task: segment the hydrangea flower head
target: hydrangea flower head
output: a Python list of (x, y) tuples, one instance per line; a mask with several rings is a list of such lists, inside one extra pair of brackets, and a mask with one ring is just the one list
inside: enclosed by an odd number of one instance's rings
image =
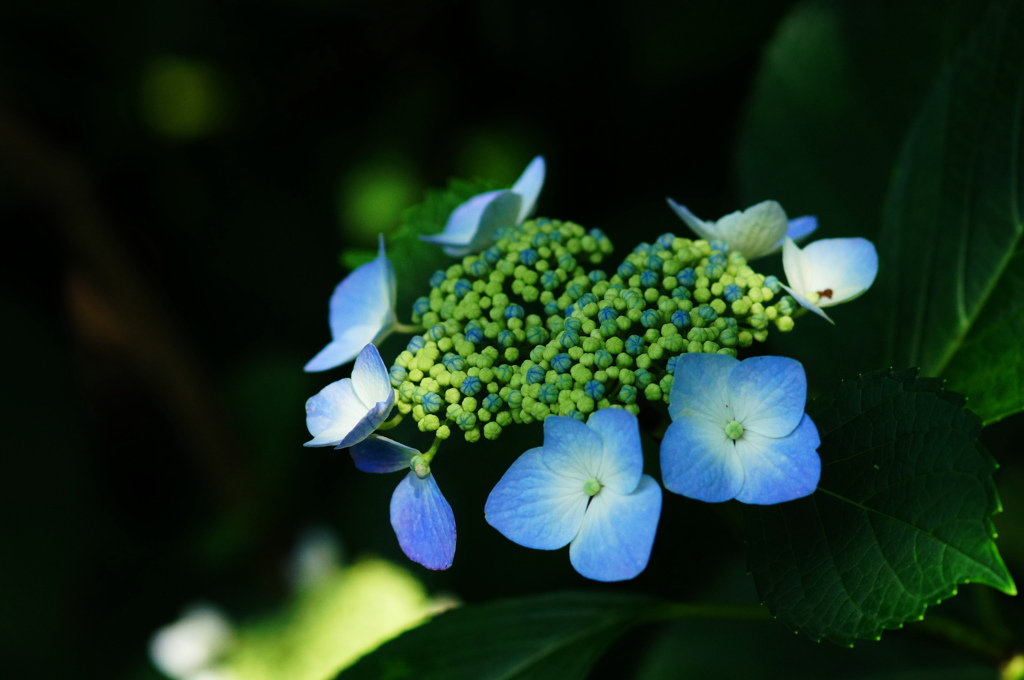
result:
[(323, 371), (351, 362), (365, 345), (380, 343), (393, 329), (397, 320), (395, 312), (396, 294), (395, 274), (392, 265), (386, 256), (383, 236), (379, 237), (379, 255), (373, 260), (355, 269), (336, 286), (329, 303), (329, 319), (332, 341), (304, 366), (306, 372)]
[(755, 357), (741, 361), (723, 354), (686, 353), (680, 356), (676, 364), (674, 382), (670, 393), (669, 412), (673, 421), (665, 433), (660, 452), (663, 482), (669, 490), (701, 501), (718, 502), (734, 499), (750, 504), (774, 504), (805, 496), (814, 491), (820, 478), (819, 436), (815, 425), (804, 412), (806, 397), (806, 376), (800, 363), (793, 359), (769, 356)]
[(802, 250), (790, 239), (786, 239), (783, 249), (783, 264), (788, 283), (784, 288), (803, 306), (833, 323), (821, 308), (852, 300), (864, 293), (872, 284), (877, 274), (878, 258), (874, 244), (863, 238), (836, 238), (819, 240), (809, 244)]
[(442, 494), (430, 469), (429, 461), (417, 450), (381, 436), (374, 435), (351, 447), (350, 452), (357, 468), (365, 472), (380, 473), (410, 470), (393, 492), (390, 507), (390, 520), (402, 550), (412, 560), (430, 569), (440, 570), (449, 568), (453, 562), (456, 540), (456, 528), (452, 508)]
[(486, 520), (512, 541), (529, 548), (552, 550), (570, 545), (570, 563), (582, 576), (599, 581), (617, 581), (634, 578), (647, 566), (661, 509), (661, 489), (652, 478), (642, 473), (643, 460), (636, 417), (624, 409), (607, 408), (594, 412), (585, 424), (571, 417), (551, 416), (544, 420), (544, 445), (527, 451), (509, 469), (490, 493), (485, 508)]
[(395, 403), (395, 394), (390, 382), (389, 373), (376, 347), (371, 344), (365, 346), (356, 359), (351, 376), (332, 383), (306, 401), (306, 422), (308, 430), (313, 437), (305, 446), (333, 446), (337, 448), (345, 448), (365, 439), (387, 419)]
[(799, 240), (817, 229), (817, 219), (813, 216), (805, 216), (789, 220), (780, 204), (775, 201), (764, 201), (742, 211), (733, 212), (713, 222), (702, 221), (686, 208), (669, 198), (667, 203), (687, 225), (702, 238), (711, 241), (719, 240), (727, 243), (730, 249), (740, 252), (748, 261), (777, 251), (782, 246), (784, 237)]
[(501, 227), (520, 225), (532, 212), (543, 185), (547, 167), (543, 157), (537, 156), (530, 163), (511, 189), (490, 191), (472, 197), (453, 211), (441, 233), (433, 236), (421, 236), (422, 240), (443, 245), (446, 254), (459, 257), (484, 249), (493, 242), (494, 233)]

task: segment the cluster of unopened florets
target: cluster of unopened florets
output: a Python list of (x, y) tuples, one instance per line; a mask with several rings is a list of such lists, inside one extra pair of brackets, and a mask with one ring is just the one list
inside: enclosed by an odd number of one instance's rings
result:
[(792, 328), (795, 303), (787, 295), (770, 305), (781, 289), (777, 280), (753, 272), (739, 253), (727, 253), (725, 244), (663, 235), (654, 244), (640, 244), (610, 277), (601, 269), (584, 269), (583, 262), (596, 266), (613, 249), (610, 240), (598, 230), (587, 231), (573, 223), (539, 219), (500, 233), (495, 245), (432, 276), (430, 295), (415, 301), (412, 318), (427, 330), (412, 339), (390, 370), (400, 412), (411, 414), (422, 431), (432, 431), (444, 440), (455, 427), (462, 431), (467, 442), (497, 438), (510, 423), (527, 423), (553, 415), (568, 415), (584, 420), (591, 412), (617, 404), (636, 414), (640, 395), (651, 401), (668, 401), (676, 359), (685, 352), (724, 353), (735, 357), (738, 349), (766, 339), (770, 323), (785, 332)]

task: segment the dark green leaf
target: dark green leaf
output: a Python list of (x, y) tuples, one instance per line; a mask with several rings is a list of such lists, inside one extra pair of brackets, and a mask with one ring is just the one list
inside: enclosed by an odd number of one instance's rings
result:
[(773, 506), (744, 506), (750, 568), (764, 603), (787, 626), (813, 637), (850, 645), (857, 638), (877, 639), (882, 631), (922, 617), (927, 607), (955, 594), (959, 583), (979, 582), (1013, 595), (1016, 589), (995, 546), (991, 517), (1001, 509), (991, 474), (997, 466), (977, 439), (981, 424), (975, 415), (963, 408), (962, 396), (942, 390), (938, 380), (915, 377), (913, 370), (898, 372), (880, 371), (846, 382), (835, 392), (816, 399), (807, 407), (821, 434), (822, 475), (818, 490), (809, 497)]
[(338, 676), (338, 680), (400, 680), (406, 678), (421, 680), (580, 680), (614, 639), (631, 627), (648, 619), (659, 605), (647, 598), (611, 594), (561, 593), (468, 606), (448, 612), (384, 645)]
[(429, 189), (423, 202), (407, 210), (403, 216), (402, 226), (388, 241), (387, 252), (395, 268), (398, 291), (398, 308), (400, 321), (408, 322), (408, 309), (414, 300), (429, 293), (428, 279), (436, 270), (446, 268), (459, 260), (445, 254), (440, 246), (419, 240), (420, 235), (433, 235), (443, 231), (448, 218), (454, 209), (473, 196), (500, 187), (491, 182), (452, 179), (446, 189)]
[[(737, 162), (743, 206), (767, 199), (779, 200), (791, 216), (815, 213), (821, 226), (813, 238), (861, 236), (877, 240), (882, 220), (882, 205), (902, 142), (933, 81), (984, 9), (984, 3), (959, 0), (906, 0), (895, 4), (886, 0), (813, 0), (795, 5), (767, 47), (741, 131)], [(876, 331), (884, 319), (890, 293), (877, 284), (859, 301), (829, 310), (841, 331), (813, 317), (797, 324), (797, 333), (768, 340), (775, 352), (802, 357), (816, 386), (833, 384), (852, 371), (873, 369), (882, 364), (886, 339)]]
[[(879, 284), (893, 295), (887, 327), (894, 362), (920, 366), (926, 375), (946, 374), (972, 397), (981, 397), (988, 387), (974, 374), (979, 356), (1010, 379), (1022, 364), (1020, 343), (1006, 343), (1001, 335), (1019, 324), (1020, 313), (1007, 312), (1003, 290), (1013, 291), (1021, 278), (1021, 258), (1015, 258), (1024, 230), (1020, 212), (1024, 114), (1024, 1), (1000, 0), (994, 3), (950, 68), (932, 90), (905, 143), (891, 189), (879, 251), (882, 261)], [(1024, 383), (1007, 380), (975, 405), (986, 422), (1024, 408)]]

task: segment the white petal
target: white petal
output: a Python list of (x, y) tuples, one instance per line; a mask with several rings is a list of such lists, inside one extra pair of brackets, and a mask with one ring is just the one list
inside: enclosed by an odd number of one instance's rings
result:
[(727, 243), (730, 248), (743, 254), (746, 259), (751, 260), (772, 252), (787, 230), (788, 222), (786, 214), (779, 203), (775, 201), (763, 201), (739, 213), (733, 213), (719, 220), (717, 230), (719, 237)]
[(828, 319), (821, 308), (831, 306), (854, 299), (867, 290), (873, 282), (877, 273), (878, 263), (877, 251), (871, 242), (861, 238), (824, 239), (811, 243), (801, 251), (788, 237), (784, 243), (783, 263), (789, 285), (784, 287), (802, 305)]

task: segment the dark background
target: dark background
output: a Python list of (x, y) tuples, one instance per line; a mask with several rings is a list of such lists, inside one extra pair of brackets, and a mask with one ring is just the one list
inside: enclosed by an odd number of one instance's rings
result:
[[(510, 184), (534, 154), (546, 155), (549, 171), (538, 212), (606, 230), (622, 255), (637, 241), (683, 227), (663, 203), (669, 194), (708, 219), (746, 206), (737, 180), (735, 147), (762, 53), (791, 2), (598, 2), (576, 7), (537, 1), (337, 2), (310, 0), (251, 3), (155, 0), (151, 2), (17, 2), (0, 8), (0, 196), (4, 422), (0, 507), (4, 507), (0, 659), (20, 677), (156, 678), (146, 659), (147, 638), (195, 598), (216, 601), (240, 620), (272, 609), (287, 596), (281, 568), (302, 529), (321, 523), (338, 532), (349, 557), (376, 553), (410, 566), (433, 590), (448, 590), (469, 601), (551, 587), (584, 588), (563, 551), (549, 554), (515, 548), (482, 522), (483, 498), (516, 453), (541, 440), (539, 427), (507, 432), (501, 450), (456, 449), (440, 480), (459, 520), (459, 551), (451, 571), (433, 574), (405, 561), (387, 524), (387, 501), (397, 478), (358, 474), (343, 452), (304, 448), (303, 401), (346, 370), (307, 376), (300, 367), (328, 341), (327, 299), (344, 272), (338, 256), (347, 247), (372, 247), (377, 232), (397, 229), (400, 212), (451, 176), (485, 177)], [(707, 507), (673, 496), (648, 571), (625, 588), (690, 599), (711, 588), (723, 566), (743, 563), (735, 509)], [(924, 86), (894, 94), (911, 111)], [(816, 210), (817, 206), (787, 205), (792, 216)]]

